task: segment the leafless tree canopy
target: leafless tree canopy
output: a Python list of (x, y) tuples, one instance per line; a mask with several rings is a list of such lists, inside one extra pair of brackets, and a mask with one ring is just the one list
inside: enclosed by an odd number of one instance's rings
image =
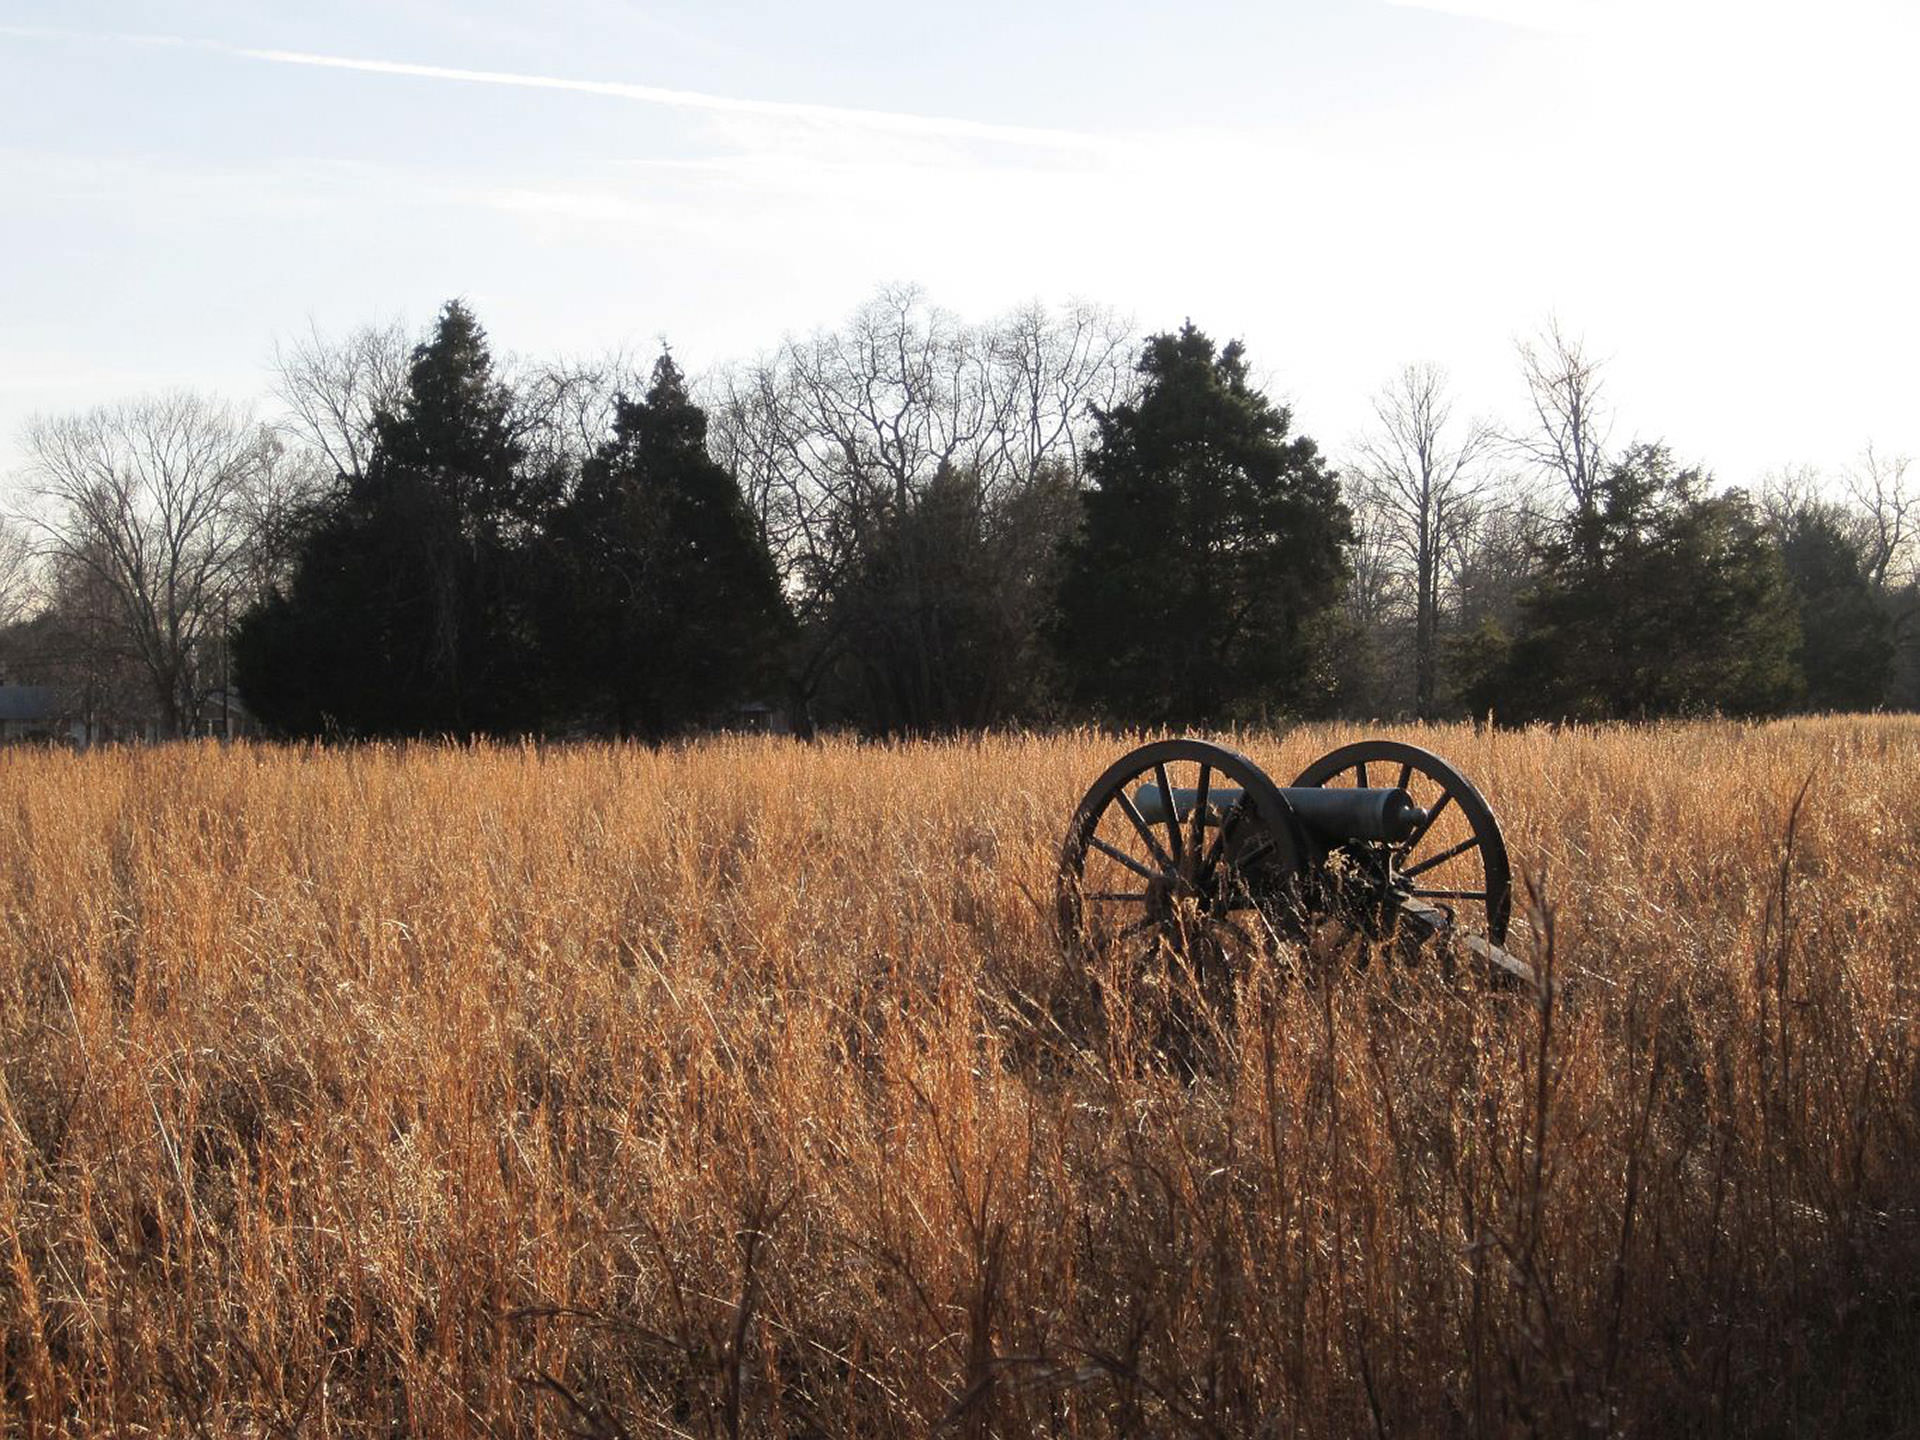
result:
[(622, 349), (595, 357), (541, 361), (513, 361), (504, 366), (504, 382), (514, 398), (512, 423), (515, 439), (526, 448), (528, 466), (535, 471), (558, 476), (572, 474), (612, 435), (617, 404), (622, 397), (638, 399), (648, 388), (647, 368)]
[(61, 694), (68, 713), (79, 725), (86, 744), (111, 735), (141, 734), (152, 713), (152, 687), (144, 669), (124, 641), (122, 609), (113, 592), (91, 569), (57, 558), (41, 567), (45, 605), (33, 622), (8, 635), (10, 652), (25, 666), (32, 683), (48, 685)]
[(248, 541), (246, 498), (270, 461), (275, 441), (237, 409), (187, 391), (31, 422), (26, 435), (36, 546), (52, 565), (88, 575), (117, 613), (119, 642), (143, 668), (166, 733), (182, 733), (214, 679), (202, 667), (245, 578)]
[(0, 516), (0, 628), (16, 624), (28, 614), (36, 596), (37, 582), (31, 538), (25, 528)]
[[(1358, 442), (1350, 470), (1350, 493), (1363, 538), (1358, 567), (1392, 576), (1411, 596), (1414, 618), (1415, 705), (1421, 716), (1433, 715), (1437, 690), (1439, 626), (1449, 559), (1457, 558), (1468, 533), (1490, 501), (1487, 463), (1495, 433), (1481, 421), (1455, 422), (1444, 370), (1426, 363), (1406, 366), (1374, 399), (1375, 426)], [(1383, 574), (1356, 575), (1369, 586), (1378, 586)]]
[[(917, 287), (885, 289), (842, 329), (790, 340), (752, 364), (721, 370), (704, 386), (715, 456), (736, 476), (804, 619), (821, 621), (878, 528), (905, 519), (943, 477), (965, 476), (971, 503), (986, 514), (1009, 514), (1024, 489), (1061, 472), (1075, 473), (1092, 432), (1092, 411), (1115, 403), (1131, 385), (1132, 328), (1101, 308), (1080, 304), (1057, 313), (1032, 305), (991, 324), (972, 326), (929, 304)], [(922, 559), (910, 549), (899, 557), (909, 589)], [(816, 653), (823, 664), (831, 653), (830, 643)]]
[(1881, 594), (1920, 582), (1920, 488), (1910, 479), (1911, 457), (1884, 455), (1869, 442), (1857, 463), (1846, 472), (1844, 485), (1864, 525), (1864, 552), (1870, 580)]
[(1404, 588), (1386, 518), (1369, 503), (1366, 485), (1349, 469), (1344, 477), (1347, 502), (1353, 514), (1354, 540), (1350, 550), (1352, 572), (1343, 600), (1351, 627), (1361, 633), (1376, 634), (1385, 629), (1395, 614), (1403, 609)]
[(1810, 464), (1790, 464), (1768, 472), (1763, 476), (1757, 489), (1757, 503), (1775, 526), (1794, 513), (1826, 502), (1819, 468)]
[(245, 471), (233, 495), (232, 514), (244, 538), (237, 577), (235, 606), (257, 600), (288, 580), (311, 506), (327, 493), (334, 476), (324, 457), (306, 447), (286, 444), (278, 435), (268, 435), (259, 448), (256, 463)]
[(373, 452), (375, 414), (393, 409), (405, 391), (412, 344), (399, 320), (379, 325), (363, 325), (336, 339), (310, 325), (307, 335), (276, 343), (274, 359), (275, 392), (286, 408), (286, 426), (295, 438), (316, 450), (340, 476), (363, 475)]
[(738, 476), (767, 529), (787, 556), (817, 548), (832, 515), (878, 503), (903, 504), (945, 470), (973, 473), (989, 498), (1032, 477), (1049, 461), (1077, 465), (1089, 436), (1091, 408), (1113, 404), (1129, 383), (1132, 329), (1096, 306), (1074, 306), (1058, 316), (1034, 305), (986, 326), (968, 326), (928, 303), (916, 287), (889, 288), (859, 310), (846, 328), (789, 341), (753, 365), (719, 372), (707, 386), (716, 451)]
[(1465, 633), (1487, 621), (1510, 634), (1516, 625), (1521, 595), (1539, 549), (1546, 543), (1554, 526), (1549, 514), (1530, 502), (1526, 493), (1509, 484), (1503, 485), (1499, 503), (1487, 506), (1463, 536), (1454, 559), (1449, 564), (1455, 590), (1456, 626)]
[(1528, 393), (1530, 423), (1507, 438), (1521, 457), (1562, 484), (1575, 511), (1585, 513), (1595, 508), (1611, 427), (1611, 417), (1603, 396), (1602, 363), (1587, 354), (1581, 341), (1564, 330), (1557, 319), (1550, 319), (1538, 337), (1520, 341), (1517, 348)]

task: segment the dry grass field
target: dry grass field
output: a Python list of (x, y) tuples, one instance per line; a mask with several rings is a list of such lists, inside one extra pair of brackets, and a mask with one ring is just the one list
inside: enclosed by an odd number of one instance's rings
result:
[[(1157, 1435), (1913, 1433), (1920, 1417), (1920, 721), (1829, 719), (1575, 732), (1391, 731), (1455, 760), (1499, 810), (1518, 871), (1533, 882), (1512, 946), (1564, 982), (1549, 1006), (1421, 968), (1293, 966), (1244, 975), (1234, 1031), (1197, 1076), (1169, 1063), (1065, 962), (1053, 929), (1053, 854), (1078, 794), (1128, 742), (1090, 734), (897, 747), (720, 740), (681, 749), (173, 749), (0, 755), (0, 1432), (23, 1435)], [(1354, 729), (1237, 739), (1283, 779)]]

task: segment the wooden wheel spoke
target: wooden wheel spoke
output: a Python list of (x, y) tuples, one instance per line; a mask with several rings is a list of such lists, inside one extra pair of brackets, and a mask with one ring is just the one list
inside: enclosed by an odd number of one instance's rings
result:
[(1427, 811), (1426, 819), (1418, 825), (1414, 832), (1401, 846), (1401, 853), (1408, 856), (1415, 849), (1453, 799), (1451, 792), (1443, 792), (1439, 801)]
[(1202, 853), (1204, 823), (1210, 795), (1211, 765), (1203, 762), (1200, 766), (1191, 825), (1191, 841), (1188, 852), (1194, 857), (1196, 873), (1199, 866), (1199, 858)]
[(1363, 789), (1368, 788), (1368, 774), (1365, 760), (1356, 763), (1355, 768), (1357, 788)]
[(1184, 858), (1184, 845), (1182, 829), (1165, 763), (1159, 763), (1154, 766), (1156, 779), (1162, 802), (1173, 868), (1179, 868)]
[(1411, 762), (1403, 763), (1399, 771), (1395, 787), (1405, 792), (1410, 782), (1414, 768)]
[(1163, 873), (1176, 869), (1149, 826), (1123, 787), (1115, 793), (1114, 798), (1129, 821), (1144, 841), (1155, 863), (1160, 866)]
[(1482, 838), (1476, 833), (1465, 840), (1400, 872), (1400, 879), (1408, 880), (1472, 849), (1479, 848)]
[(1148, 897), (1146, 891), (1097, 891), (1085, 893), (1084, 898), (1090, 901), (1100, 901), (1116, 903), (1145, 903)]
[(1425, 899), (1475, 900), (1485, 902), (1488, 898), (1488, 894), (1485, 890), (1477, 891), (1424, 889), (1410, 886), (1406, 893), (1414, 897)]
[(1224, 820), (1196, 876), (1196, 884), (1204, 886), (1211, 878), (1217, 868), (1231, 837), (1245, 817), (1247, 806), (1244, 795), (1235, 803)]
[(1139, 863), (1136, 859), (1098, 837), (1094, 837), (1090, 839), (1090, 847), (1099, 851), (1120, 864), (1139, 877), (1150, 882), (1163, 878)]

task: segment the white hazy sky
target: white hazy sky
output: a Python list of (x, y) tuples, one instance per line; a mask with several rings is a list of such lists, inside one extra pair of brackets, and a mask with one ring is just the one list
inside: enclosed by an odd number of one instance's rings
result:
[(1337, 451), (1366, 419), (1368, 397), (1399, 364), (1425, 358), (1449, 365), (1464, 407), (1499, 417), (1519, 408), (1511, 342), (1553, 312), (1605, 357), (1623, 437), (1664, 437), (1732, 482), (1792, 461), (1841, 466), (1870, 438), (1889, 451), (1920, 451), (1920, 226), (1920, 23), (1913, 0), (1192, 0), (1183, 6), (998, 0), (935, 8), (852, 0), (780, 4), (342, 0), (294, 5), (238, 0), (0, 0), (0, 469), (13, 463), (25, 418), (180, 383), (262, 398), (274, 336), (401, 315), (423, 324), (445, 297), (465, 295), (502, 351), (572, 354), (669, 339), (690, 371), (840, 320), (883, 281), (912, 280), (970, 319), (1032, 300), (1097, 299), (1161, 330), (1189, 317), (1220, 339), (1237, 336), (1304, 429)]

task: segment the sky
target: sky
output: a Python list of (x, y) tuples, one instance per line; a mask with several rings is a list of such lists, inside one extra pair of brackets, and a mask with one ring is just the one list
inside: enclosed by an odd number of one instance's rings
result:
[(692, 374), (842, 321), (883, 283), (913, 282), (962, 317), (982, 321), (1032, 301), (1096, 300), (1132, 318), (1143, 335), (1191, 320), (1219, 339), (1243, 338), (1255, 373), (1335, 455), (1368, 424), (1370, 396), (1409, 361), (1447, 366), (1461, 411), (1512, 422), (1524, 405), (1513, 345), (1552, 315), (1604, 360), (1618, 438), (1663, 439), (1731, 484), (1795, 463), (1838, 471), (1871, 439), (1882, 452), (1920, 453), (1919, 7), (1906, 0), (1193, 0), (1176, 8), (1083, 0), (979, 0), (962, 8), (841, 0), (778, 4), (383, 0), (294, 5), (221, 0), (0, 0), (0, 472), (17, 472), (27, 418), (184, 385), (256, 402), (267, 415), (274, 338), (400, 317), (423, 327), (447, 297), (465, 297), (501, 351), (532, 357), (671, 347)]

